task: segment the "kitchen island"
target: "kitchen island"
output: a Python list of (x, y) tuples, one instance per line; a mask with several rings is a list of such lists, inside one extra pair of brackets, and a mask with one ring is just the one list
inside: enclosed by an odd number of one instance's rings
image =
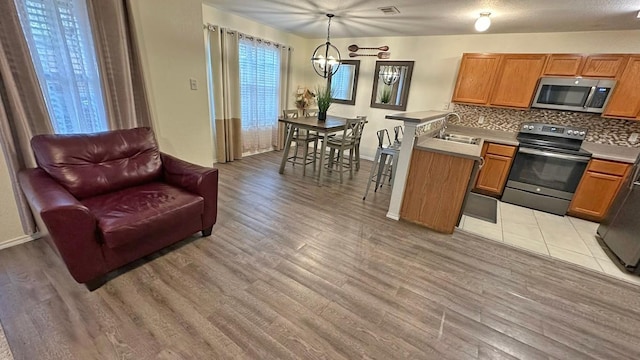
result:
[(403, 121), (404, 125), (404, 135), (402, 145), (401, 145), (397, 161), (394, 158), (394, 166), (396, 166), (396, 171), (389, 208), (386, 216), (391, 219), (400, 220), (400, 209), (407, 179), (408, 171), (415, 142), (417, 129), (431, 126), (432, 124), (443, 123), (448, 112), (431, 110), (426, 111), (397, 113), (386, 115), (386, 119)]
[[(414, 222), (440, 232), (452, 233), (460, 218), (465, 200), (473, 184), (481, 159), (482, 143), (466, 144), (434, 137), (440, 130), (448, 113), (439, 111), (425, 111), (421, 112), (387, 115), (386, 119), (401, 120), (405, 121), (405, 136), (401, 147), (389, 210), (387, 217)], [(421, 135), (415, 138), (416, 131)]]
[(481, 161), (481, 142), (474, 144), (465, 144), (432, 137), (433, 133), (428, 133), (419, 139), (414, 147), (400, 213), (400, 218), (404, 220), (422, 225), (432, 230), (448, 234), (452, 233), (459, 222), (466, 199), (473, 186)]

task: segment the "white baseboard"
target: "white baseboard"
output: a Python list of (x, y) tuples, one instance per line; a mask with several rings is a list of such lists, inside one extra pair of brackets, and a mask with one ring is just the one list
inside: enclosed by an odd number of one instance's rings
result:
[(399, 214), (388, 212), (386, 215), (386, 217), (394, 220), (399, 221), (400, 219), (400, 218)]
[(38, 239), (42, 236), (39, 232), (31, 235), (25, 235), (12, 239), (0, 242), (0, 250), (21, 244), (34, 240)]

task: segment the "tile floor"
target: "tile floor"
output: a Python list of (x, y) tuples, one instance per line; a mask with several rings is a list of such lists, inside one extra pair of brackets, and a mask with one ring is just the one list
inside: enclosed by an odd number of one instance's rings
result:
[(600, 246), (595, 236), (598, 224), (580, 219), (567, 216), (559, 216), (498, 201), (497, 220), (496, 224), (463, 215), (459, 226), (462, 230), (517, 247), (536, 253), (553, 257), (635, 283), (640, 285), (640, 276), (625, 273), (617, 267)]

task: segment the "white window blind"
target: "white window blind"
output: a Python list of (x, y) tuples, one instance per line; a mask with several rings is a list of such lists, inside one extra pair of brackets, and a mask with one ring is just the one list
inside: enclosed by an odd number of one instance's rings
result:
[(272, 149), (272, 133), (277, 129), (279, 84), (280, 74), (280, 51), (275, 45), (256, 39), (252, 39), (244, 36), (239, 41), (239, 58), (240, 72), (242, 131), (243, 153), (253, 153), (267, 151)]
[(52, 122), (55, 133), (87, 133), (108, 130), (94, 46), (85, 1), (81, 0), (15, 0), (18, 10), (23, 31), (25, 35)]
[(354, 73), (351, 71), (352, 67), (348, 66), (339, 66), (337, 72), (331, 76), (331, 86), (332, 96), (337, 99), (349, 99), (351, 98), (353, 79)]

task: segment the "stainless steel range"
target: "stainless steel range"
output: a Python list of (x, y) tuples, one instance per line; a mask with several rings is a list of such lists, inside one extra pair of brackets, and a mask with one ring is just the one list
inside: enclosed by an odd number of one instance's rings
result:
[(591, 157), (591, 153), (580, 148), (586, 136), (587, 129), (548, 124), (536, 123), (523, 123), (517, 138), (520, 144), (503, 194), (502, 201), (560, 215), (565, 215), (576, 189)]

